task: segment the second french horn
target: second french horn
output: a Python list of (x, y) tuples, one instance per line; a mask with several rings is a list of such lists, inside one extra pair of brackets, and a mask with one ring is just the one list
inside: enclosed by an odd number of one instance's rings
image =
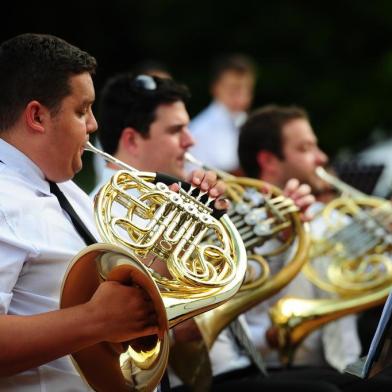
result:
[[(301, 269), (307, 259), (309, 240), (307, 225), (301, 221), (299, 211), (291, 199), (284, 197), (279, 189), (260, 180), (237, 177), (213, 168), (208, 167), (199, 162), (188, 153), (185, 159), (205, 169), (215, 171), (220, 179), (224, 181), (227, 187), (226, 195), (232, 204), (228, 214), (239, 232), (245, 244), (248, 261), (248, 274), (238, 293), (228, 301), (212, 311), (207, 312), (194, 318), (203, 338), (203, 343), (192, 343), (176, 344), (172, 350), (170, 363), (182, 380), (196, 390), (198, 377), (195, 370), (206, 372), (201, 365), (191, 366), (197, 358), (206, 357), (205, 351), (211, 348), (219, 333), (237, 317), (265, 299), (270, 297), (290, 282)], [(272, 256), (284, 256), (285, 252), (288, 259), (284, 267), (272, 275), (267, 259)], [(207, 241), (213, 241), (215, 237), (210, 237)], [(265, 194), (260, 190), (267, 188)], [(257, 273), (253, 274), (256, 269)]]

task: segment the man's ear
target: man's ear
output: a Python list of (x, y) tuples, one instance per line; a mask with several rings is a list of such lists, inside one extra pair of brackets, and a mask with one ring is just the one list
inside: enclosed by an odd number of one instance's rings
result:
[(138, 143), (141, 136), (134, 128), (129, 127), (125, 128), (124, 128), (121, 134), (119, 141), (118, 149), (119, 151), (123, 151), (134, 156), (137, 154), (138, 150)]
[(37, 101), (34, 100), (29, 102), (24, 110), (24, 115), (26, 123), (28, 127), (32, 132), (41, 133), (45, 133), (45, 120), (51, 115), (48, 109)]
[(279, 159), (276, 155), (269, 151), (264, 150), (260, 150), (257, 154), (256, 158), (260, 171), (265, 174), (268, 173), (275, 173), (278, 168)]

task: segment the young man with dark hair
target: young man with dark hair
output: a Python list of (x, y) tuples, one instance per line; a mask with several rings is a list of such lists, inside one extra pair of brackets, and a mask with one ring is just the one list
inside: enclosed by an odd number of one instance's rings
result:
[[(151, 300), (141, 287), (130, 287), (111, 281), (102, 283), (89, 301), (83, 304), (59, 310), (59, 299), (62, 279), (72, 258), (86, 245), (70, 216), (62, 208), (52, 190), (59, 187), (93, 238), (96, 233), (91, 202), (87, 195), (70, 180), (82, 167), (82, 156), (86, 142), (98, 126), (91, 109), (95, 96), (92, 78), (96, 65), (95, 58), (55, 36), (35, 34), (23, 34), (4, 42), (0, 47), (0, 294), (0, 391), (85, 391), (90, 389), (79, 376), (67, 355), (103, 341), (120, 342), (157, 333), (157, 317)], [(207, 191), (216, 192), (215, 181), (207, 181)]]
[(253, 112), (241, 129), (238, 152), (241, 165), (247, 176), (259, 178), (281, 187), (291, 178), (296, 178), (301, 182), (309, 184), (316, 195), (322, 191), (326, 185), (316, 174), (315, 170), (317, 166), (325, 166), (329, 158), (318, 147), (317, 139), (310, 124), (308, 115), (304, 109), (294, 106), (282, 107), (275, 105), (269, 105)]
[[(146, 171), (159, 171), (183, 179), (187, 178), (184, 168), (186, 151), (195, 143), (188, 129), (189, 117), (185, 105), (189, 97), (187, 88), (170, 79), (163, 79), (147, 75), (140, 75), (120, 74), (108, 80), (102, 91), (99, 104), (99, 138), (104, 150), (126, 163), (138, 169)], [(108, 164), (102, 175), (103, 179), (92, 193), (93, 195), (100, 187), (113, 173), (114, 165)]]
[[(271, 372), (288, 380), (322, 380), (337, 386), (343, 391), (364, 391), (370, 388), (382, 392), (390, 381), (382, 379), (363, 381), (346, 374), (341, 374), (346, 366), (356, 360), (360, 354), (361, 348), (356, 329), (356, 318), (352, 315), (346, 316), (328, 324), (309, 335), (297, 349), (292, 367), (287, 370), (282, 369), (276, 349), (277, 331), (272, 327), (268, 314), (268, 308), (283, 296), (290, 296), (313, 299), (323, 296), (306, 278), (301, 272), (289, 285), (272, 298), (254, 308), (246, 315), (254, 344), (262, 353)], [(239, 140), (239, 158), (246, 175), (258, 178), (280, 187), (290, 178), (296, 178), (300, 181), (309, 185), (315, 194), (321, 194), (328, 187), (316, 174), (316, 167), (327, 165), (328, 157), (319, 147), (307, 113), (304, 109), (296, 106), (287, 106), (269, 105), (254, 111), (242, 127)], [(314, 238), (321, 238), (326, 235), (326, 224), (315, 218), (310, 224), (311, 234)]]
[(234, 172), (239, 169), (239, 164), (237, 154), (239, 127), (245, 120), (252, 101), (256, 75), (256, 68), (251, 59), (245, 55), (237, 54), (222, 56), (215, 60), (212, 69), (212, 77), (210, 87), (210, 92), (213, 98), (213, 102), (193, 119), (190, 125), (191, 131), (197, 142), (191, 153), (205, 164), (225, 171)]

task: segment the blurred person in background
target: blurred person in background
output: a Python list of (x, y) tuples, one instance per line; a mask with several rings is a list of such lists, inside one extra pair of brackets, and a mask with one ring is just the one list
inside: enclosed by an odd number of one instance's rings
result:
[(256, 66), (250, 58), (241, 54), (233, 54), (217, 58), (213, 64), (211, 77), (210, 90), (213, 99), (209, 106), (192, 119), (190, 126), (191, 131), (197, 142), (190, 152), (206, 165), (230, 172), (238, 172), (239, 164), (237, 152), (239, 129), (246, 119), (248, 110), (251, 106), (256, 78)]

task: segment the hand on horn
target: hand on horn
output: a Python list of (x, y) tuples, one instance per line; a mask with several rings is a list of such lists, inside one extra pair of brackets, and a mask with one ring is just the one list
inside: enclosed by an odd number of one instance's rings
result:
[(275, 326), (271, 326), (266, 332), (265, 334), (266, 340), (270, 348), (274, 349), (278, 349), (279, 347), (279, 332), (277, 327)]
[[(194, 186), (198, 188), (203, 192), (208, 192), (208, 194), (211, 198), (215, 199), (214, 207), (218, 210), (226, 210), (230, 207), (229, 201), (225, 198), (223, 196), (226, 190), (226, 184), (222, 181), (217, 179), (216, 173), (212, 171), (206, 171), (202, 169), (199, 169), (194, 171), (190, 174), (186, 180)], [(179, 185), (176, 182), (168, 187), (173, 191), (177, 192), (179, 189)]]
[(135, 286), (127, 286), (118, 282), (112, 281), (106, 281), (100, 285), (88, 303), (91, 314), (95, 321), (95, 325), (98, 329), (99, 341), (122, 342), (158, 333), (158, 317), (153, 303), (148, 295), (142, 288)]
[(216, 173), (212, 171), (206, 171), (199, 169), (192, 172), (188, 178), (188, 182), (197, 187), (204, 192), (208, 192), (209, 196), (215, 200), (215, 208), (219, 210), (227, 210), (229, 207), (229, 201), (225, 198), (223, 196), (226, 190), (226, 184), (222, 181), (217, 179)]
[(294, 202), (296, 206), (300, 209), (301, 213), (301, 220), (304, 222), (312, 220), (313, 216), (306, 210), (315, 202), (315, 197), (311, 193), (311, 189), (309, 185), (304, 183), (301, 184), (297, 179), (293, 178), (288, 180), (284, 188), (283, 193), (285, 196), (291, 198)]

